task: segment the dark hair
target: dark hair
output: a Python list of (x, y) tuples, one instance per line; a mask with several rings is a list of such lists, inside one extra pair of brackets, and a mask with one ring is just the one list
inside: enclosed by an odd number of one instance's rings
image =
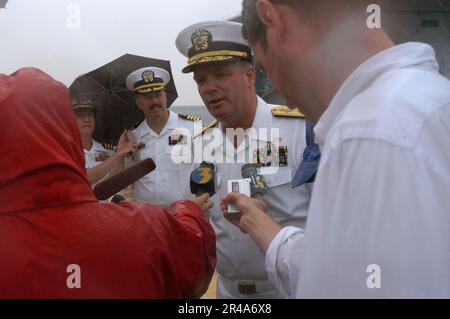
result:
[(265, 27), (261, 21), (257, 13), (256, 6), (257, 0), (243, 0), (241, 13), (243, 26), (242, 27), (242, 34), (245, 39), (250, 43), (259, 43), (263, 48), (263, 49), (267, 48), (266, 31)]
[[(259, 43), (263, 49), (267, 49), (266, 31), (265, 27), (261, 21), (257, 13), (256, 6), (257, 0), (243, 0), (242, 7), (242, 13), (241, 11), (243, 25), (242, 30), (243, 37), (251, 43)], [(294, 7), (298, 6), (298, 0), (270, 0), (274, 4), (282, 4)]]
[[(327, 9), (330, 4), (331, 0), (268, 0), (274, 5), (286, 5), (293, 9), (304, 22), (319, 27), (327, 20), (325, 16), (334, 13)], [(259, 17), (256, 8), (257, 0), (243, 0), (242, 7), (242, 35), (250, 43), (257, 43), (261, 45), (262, 49), (266, 50), (268, 45), (266, 35), (266, 29)], [(378, 4), (381, 0), (339, 0), (339, 5), (342, 7), (342, 10), (355, 9), (359, 10), (364, 7), (370, 4)], [(394, 0), (384, 0), (384, 2), (391, 2)], [(337, 3), (338, 0), (333, 0), (333, 3)], [(365, 10), (362, 11), (365, 15)]]

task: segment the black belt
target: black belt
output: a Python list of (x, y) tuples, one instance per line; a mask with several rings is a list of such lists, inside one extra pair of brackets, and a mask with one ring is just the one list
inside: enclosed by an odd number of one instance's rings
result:
[(256, 289), (256, 285), (255, 282), (249, 281), (239, 281), (238, 284), (238, 289), (239, 293), (246, 295), (250, 295), (255, 294), (257, 293)]

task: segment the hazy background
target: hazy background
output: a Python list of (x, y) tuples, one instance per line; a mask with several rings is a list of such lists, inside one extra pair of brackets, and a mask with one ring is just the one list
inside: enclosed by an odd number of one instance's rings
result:
[[(226, 19), (240, 14), (242, 0), (75, 0), (11, 0), (6, 5), (7, 9), (0, 9), (0, 73), (9, 74), (22, 67), (31, 66), (42, 69), (58, 80), (69, 86), (78, 75), (91, 71), (126, 53), (152, 57), (171, 61), (173, 75), (179, 96), (173, 105), (203, 105), (191, 75), (182, 75), (181, 70), (186, 64), (187, 59), (179, 53), (175, 46), (175, 39), (180, 30), (191, 24), (207, 20)], [(73, 19), (76, 15), (79, 7), (80, 24), (79, 29)]]

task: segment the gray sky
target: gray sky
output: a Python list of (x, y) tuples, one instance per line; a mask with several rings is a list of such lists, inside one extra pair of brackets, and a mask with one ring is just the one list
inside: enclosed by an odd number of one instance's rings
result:
[[(186, 64), (186, 59), (175, 48), (175, 39), (179, 31), (188, 25), (202, 21), (229, 18), (240, 13), (242, 0), (9, 0), (6, 10), (0, 8), (0, 73), (9, 74), (22, 67), (31, 66), (42, 69), (58, 80), (69, 86), (78, 75), (93, 70), (126, 53), (170, 60), (172, 64), (172, 69), (179, 96), (173, 105), (201, 105), (202, 103), (191, 75), (182, 75), (181, 70)], [(80, 9), (79, 29), (76, 23), (77, 7)]]

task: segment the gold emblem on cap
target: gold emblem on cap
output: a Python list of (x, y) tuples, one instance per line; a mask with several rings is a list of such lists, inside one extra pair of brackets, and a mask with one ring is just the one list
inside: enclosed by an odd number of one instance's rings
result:
[(212, 39), (212, 34), (207, 30), (203, 29), (199, 29), (194, 32), (193, 33), (191, 37), (191, 41), (196, 51), (204, 50), (208, 49), (209, 45), (209, 43)]
[(154, 78), (154, 72), (149, 70), (142, 72), (142, 77), (144, 81), (144, 82), (148, 83), (153, 82)]
[(88, 97), (84, 96), (78, 98), (78, 102), (77, 105), (91, 105), (92, 103), (92, 102)]

